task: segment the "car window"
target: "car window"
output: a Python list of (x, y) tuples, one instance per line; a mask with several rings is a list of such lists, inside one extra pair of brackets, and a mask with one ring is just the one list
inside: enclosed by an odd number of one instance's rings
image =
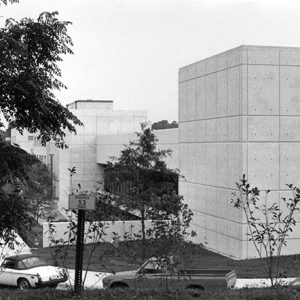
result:
[(162, 269), (160, 265), (155, 261), (150, 261), (143, 267), (142, 272), (146, 274), (162, 273)]
[(15, 268), (15, 261), (9, 260), (5, 260), (2, 265), (3, 267), (13, 269)]
[(32, 268), (34, 267), (46, 265), (46, 264), (43, 260), (38, 257), (27, 257), (22, 260), (22, 262), (24, 265), (23, 269), (24, 268)]
[(17, 267), (19, 269), (25, 269), (26, 267), (24, 264), (22, 260), (20, 260), (19, 262), (18, 260)]

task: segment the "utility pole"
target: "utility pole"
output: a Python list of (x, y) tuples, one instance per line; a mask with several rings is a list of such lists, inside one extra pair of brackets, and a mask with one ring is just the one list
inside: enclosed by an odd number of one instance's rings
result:
[(54, 190), (53, 181), (53, 158), (54, 154), (49, 154), (50, 158), (50, 166), (51, 182), (51, 197), (53, 197), (53, 188)]
[(81, 295), (82, 291), (82, 270), (83, 262), (84, 242), (84, 237), (85, 217), (85, 210), (79, 209), (78, 212), (77, 234), (76, 249), (75, 273), (75, 280), (74, 284), (75, 294), (77, 295)]

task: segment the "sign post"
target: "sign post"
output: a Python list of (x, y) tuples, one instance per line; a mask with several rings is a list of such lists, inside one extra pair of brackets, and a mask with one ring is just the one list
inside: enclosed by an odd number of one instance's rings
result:
[(77, 233), (76, 246), (76, 254), (75, 269), (75, 273), (74, 290), (76, 295), (80, 295), (82, 292), (82, 270), (83, 262), (84, 242), (84, 238), (85, 216), (85, 210), (91, 209), (91, 210), (95, 209), (96, 197), (94, 193), (86, 194), (73, 194), (69, 195), (69, 209), (79, 210), (78, 211)]

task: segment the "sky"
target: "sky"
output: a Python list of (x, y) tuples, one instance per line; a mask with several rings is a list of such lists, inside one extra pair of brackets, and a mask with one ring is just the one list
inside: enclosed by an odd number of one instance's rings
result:
[(0, 26), (4, 26), (5, 19), (12, 17), (17, 20), (26, 17), (37, 18), (40, 13), (46, 11), (58, 11), (60, 20), (71, 21), (68, 31), (74, 42), (74, 55), (64, 56), (60, 65), (62, 72), (62, 82), (69, 88), (55, 94), (63, 105), (82, 99), (114, 100), (114, 109), (137, 110), (147, 110), (149, 121), (170, 120), (178, 120), (178, 69), (184, 66), (241, 45), (300, 46), (300, 0), (281, 0), (203, 0), (193, 1), (183, 0), (179, 1), (165, 0), (156, 1), (146, 0), (123, 1), (105, 0), (19, 0), (19, 3), (0, 7)]

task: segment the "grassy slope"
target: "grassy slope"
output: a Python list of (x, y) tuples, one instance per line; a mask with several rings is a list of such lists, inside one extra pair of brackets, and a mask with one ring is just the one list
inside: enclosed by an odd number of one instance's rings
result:
[[(220, 268), (231, 269), (236, 269), (239, 278), (251, 278), (264, 277), (265, 273), (260, 261), (257, 259), (245, 260), (235, 260), (210, 251), (198, 245), (186, 244), (184, 251), (185, 253), (185, 266), (191, 268), (216, 269)], [(136, 268), (142, 262), (139, 258), (141, 253), (141, 246), (139, 242), (126, 242), (120, 243), (119, 248), (114, 248), (110, 243), (99, 243), (93, 255), (89, 270), (107, 272), (128, 270)], [(285, 256), (281, 258), (281, 273), (288, 277), (295, 277), (299, 276), (300, 260), (300, 255), (294, 256)], [(50, 263), (54, 263), (51, 255), (54, 251), (54, 248), (40, 248), (34, 251)], [(71, 247), (66, 261), (69, 268), (74, 268), (75, 264), (75, 247)], [(84, 263), (86, 263), (89, 252), (93, 246), (89, 245), (84, 255)]]

